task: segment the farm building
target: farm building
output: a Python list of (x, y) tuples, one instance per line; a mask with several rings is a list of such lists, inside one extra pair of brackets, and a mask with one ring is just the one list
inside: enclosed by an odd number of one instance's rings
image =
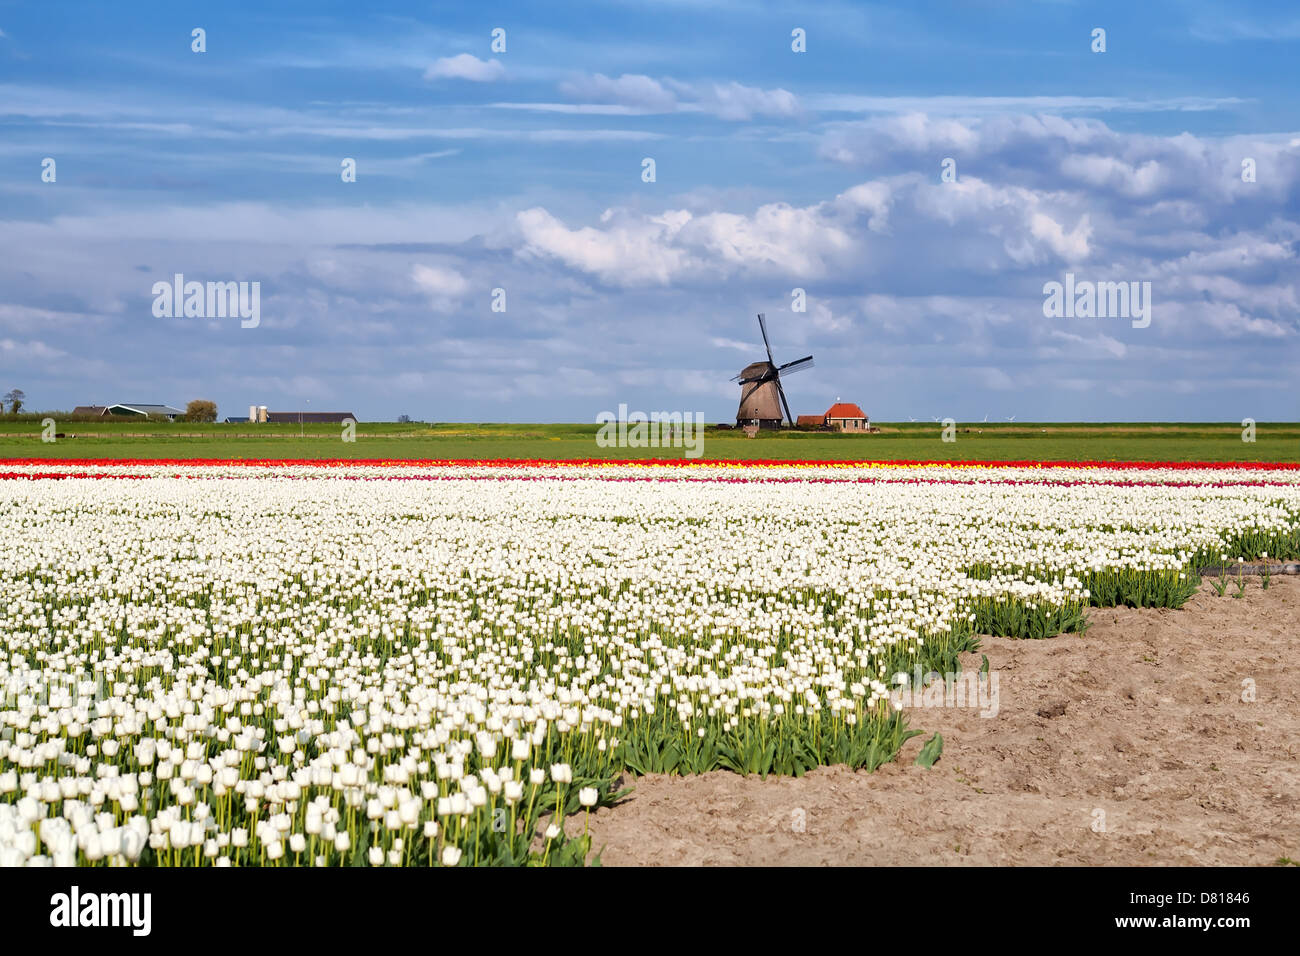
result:
[(855, 431), (866, 432), (870, 431), (870, 424), (868, 416), (857, 404), (837, 401), (823, 416), (824, 423), (829, 427), (844, 432)]
[(79, 417), (120, 417), (163, 418), (173, 420), (186, 414), (183, 410), (162, 404), (132, 403), (122, 403), (106, 406), (94, 405), (76, 406), (71, 413)]
[(163, 404), (125, 403), (108, 406), (105, 415), (129, 417), (160, 417), (172, 420), (185, 415), (186, 411)]
[(267, 411), (265, 419), (267, 423), (341, 423), (345, 420), (350, 419), (355, 422), (357, 420), (354, 414), (347, 412), (291, 411)]
[(822, 427), (825, 423), (824, 415), (798, 415), (796, 425), (800, 427)]

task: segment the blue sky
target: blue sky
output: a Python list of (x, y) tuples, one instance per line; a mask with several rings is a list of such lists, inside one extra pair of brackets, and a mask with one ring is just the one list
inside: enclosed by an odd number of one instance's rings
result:
[[(95, 402), (216, 400), (225, 416), (259, 405), (354, 411), (360, 418), (447, 421), (592, 421), (604, 409), (702, 411), (709, 421), (732, 418), (739, 389), (728, 379), (762, 352), (754, 313), (766, 312), (779, 361), (814, 353), (817, 365), (786, 382), (794, 413), (820, 412), (838, 397), (860, 403), (874, 419), (1297, 420), (1300, 214), (1300, 9), (1293, 4), (1182, 2), (755, 3), (729, 0), (640, 3), (0, 3), (0, 386), (22, 388), (38, 410)], [(154, 317), (152, 284), (178, 272), (191, 281), (259, 281), (262, 320)], [(1070, 273), (1085, 281), (1151, 282), (1152, 319), (1044, 317), (1044, 285)], [(341, 181), (343, 158), (357, 160), (356, 182)], [(193, 28), (206, 30), (206, 53), (191, 51)], [(1091, 51), (1093, 29), (1105, 29), (1106, 52)], [(56, 160), (56, 181), (41, 181), (44, 158)], [(806, 31), (806, 52), (791, 50), (793, 29)], [(956, 181), (941, 181), (943, 159), (955, 160)], [(806, 312), (791, 310), (794, 288), (805, 290)], [(505, 29), (505, 52), (491, 50), (493, 29)], [(1242, 181), (1242, 160), (1254, 160), (1255, 182)], [(505, 312), (491, 311), (496, 288), (505, 289)], [(655, 160), (655, 182), (642, 181), (644, 159)]]

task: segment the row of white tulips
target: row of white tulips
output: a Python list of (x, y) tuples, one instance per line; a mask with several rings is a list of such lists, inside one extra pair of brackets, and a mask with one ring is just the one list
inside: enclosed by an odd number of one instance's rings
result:
[[(1141, 474), (1080, 468), (1086, 479), (1031, 469), (879, 469), (882, 483), (761, 479), (843, 479), (851, 469), (689, 469), (694, 481), (613, 481), (609, 478), (682, 477), (684, 469), (453, 468), (78, 466), (140, 478), (0, 480), (0, 864), (341, 864), (405, 864), (482, 862), (484, 834), (560, 809), (545, 831), (524, 837), (542, 861), (565, 845), (562, 814), (606, 799), (624, 736), (656, 727), (690, 738), (790, 722), (851, 727), (884, 714), (893, 674), (931, 643), (969, 631), (981, 601), (1049, 609), (1086, 605), (1090, 573), (1189, 574), (1198, 556), (1225, 554), (1239, 536), (1286, 537), (1300, 525), (1300, 488), (1291, 471), (1212, 471), (1213, 485), (1158, 485), (1196, 480), (1185, 470)], [(357, 480), (418, 474), (435, 480)]]

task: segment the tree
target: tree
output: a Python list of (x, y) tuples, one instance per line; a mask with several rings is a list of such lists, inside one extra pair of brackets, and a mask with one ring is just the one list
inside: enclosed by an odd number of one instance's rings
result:
[(26, 397), (24, 392), (21, 389), (13, 388), (4, 396), (3, 401), (11, 403), (11, 413), (16, 415), (20, 412)]
[(185, 420), (191, 422), (214, 422), (217, 417), (217, 406), (214, 402), (207, 400), (191, 400), (187, 405)]

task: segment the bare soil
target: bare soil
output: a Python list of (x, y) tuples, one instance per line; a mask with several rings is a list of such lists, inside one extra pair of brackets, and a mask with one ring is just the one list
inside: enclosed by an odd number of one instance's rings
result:
[[(591, 831), (604, 865), (1230, 865), (1268, 865), (1300, 856), (1300, 577), (1274, 577), (1268, 590), (1249, 577), (1244, 597), (1216, 596), (1208, 583), (1182, 610), (1094, 609), (1087, 634), (1031, 642), (985, 636), (981, 650), (963, 658), (963, 668), (978, 669), (984, 653), (998, 676), (999, 713), (984, 719), (975, 707), (911, 710), (911, 726), (926, 733), (908, 741), (898, 761), (871, 773), (821, 767), (802, 778), (760, 778), (717, 772), (691, 777), (624, 777), (635, 790), (624, 803), (591, 814)], [(943, 735), (943, 755), (930, 770), (913, 764), (922, 743), (936, 731)]]

